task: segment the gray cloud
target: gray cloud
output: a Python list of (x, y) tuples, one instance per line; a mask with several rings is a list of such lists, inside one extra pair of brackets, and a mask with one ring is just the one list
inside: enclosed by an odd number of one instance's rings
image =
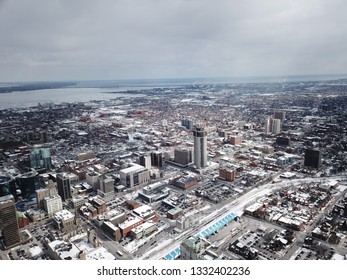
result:
[(168, 1), (150, 0), (77, 0), (73, 1), (63, 0), (24, 0), (0, 1), (0, 81), (89, 79), (165, 78), (186, 77), (311, 74), (347, 73), (347, 19), (344, 13), (347, 9), (347, 2), (342, 0), (260, 0), (172, 0)]

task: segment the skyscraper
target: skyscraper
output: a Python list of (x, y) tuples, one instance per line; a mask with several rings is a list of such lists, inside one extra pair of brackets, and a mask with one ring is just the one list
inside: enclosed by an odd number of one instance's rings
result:
[(205, 129), (205, 124), (196, 124), (193, 129), (194, 143), (194, 163), (197, 169), (203, 168), (207, 166), (207, 132)]
[(51, 157), (50, 149), (46, 148), (40, 148), (42, 149), (37, 149), (33, 150), (30, 154), (30, 167), (33, 168), (41, 168), (50, 169), (52, 168), (52, 164)]
[(7, 195), (0, 198), (0, 231), (1, 231), (4, 244), (6, 247), (10, 247), (19, 243), (20, 242), (19, 229), (16, 213), (15, 201), (13, 195)]
[(66, 201), (67, 199), (71, 198), (71, 192), (70, 179), (68, 175), (63, 173), (64, 174), (58, 174), (56, 179), (57, 183), (58, 193), (62, 200), (62, 201)]
[(305, 152), (305, 154), (304, 165), (307, 166), (315, 168), (320, 168), (321, 164), (321, 151), (319, 150), (310, 149), (306, 149)]
[(14, 178), (10, 175), (8, 174), (4, 174), (0, 173), (0, 197), (3, 196), (5, 196), (11, 194), (13, 195), (16, 200), (17, 195), (16, 192), (16, 186)]
[(141, 165), (145, 167), (149, 170), (151, 169), (151, 155), (140, 155), (138, 162)]
[(192, 129), (193, 127), (193, 121), (188, 119), (185, 119), (181, 121), (181, 125), (184, 127), (188, 129)]
[(271, 133), (272, 127), (272, 122), (273, 118), (272, 117), (268, 117), (267, 119), (266, 117), (264, 128), (265, 126), (264, 130), (265, 134), (267, 134)]
[(158, 168), (162, 168), (163, 166), (163, 156), (161, 152), (160, 152), (154, 151), (156, 152), (151, 152), (151, 166), (158, 167)]
[(283, 111), (275, 111), (273, 115), (274, 119), (278, 119), (282, 121), (282, 123), (285, 119), (285, 112)]
[(275, 134), (279, 134), (281, 130), (281, 120), (279, 119), (273, 119), (272, 126), (272, 133)]
[(271, 133), (276, 134), (280, 133), (281, 129), (281, 121), (280, 119), (276, 119), (271, 116), (269, 116), (265, 121), (265, 128), (264, 130), (265, 134), (269, 134)]
[(37, 172), (35, 171), (30, 171), (19, 176), (17, 179), (21, 192), (22, 199), (23, 198), (32, 198), (36, 196), (36, 195), (35, 191), (39, 189), (40, 189), (39, 176)]

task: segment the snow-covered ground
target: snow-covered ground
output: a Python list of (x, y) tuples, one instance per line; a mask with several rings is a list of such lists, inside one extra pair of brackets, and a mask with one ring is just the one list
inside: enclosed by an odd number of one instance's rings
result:
[(152, 234), (147, 237), (137, 240), (136, 239), (131, 242), (130, 242), (124, 246), (123, 247), (124, 250), (129, 253), (134, 253), (139, 247), (148, 242), (152, 239), (158, 234), (168, 227), (167, 223), (163, 226), (158, 228), (159, 229)]

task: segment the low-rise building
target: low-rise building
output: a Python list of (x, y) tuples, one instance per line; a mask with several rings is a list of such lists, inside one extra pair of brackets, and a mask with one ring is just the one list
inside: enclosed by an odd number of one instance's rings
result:
[(182, 209), (178, 207), (177, 207), (173, 209), (172, 209), (167, 212), (167, 218), (174, 220), (176, 219), (183, 214), (183, 209)]
[(146, 222), (136, 227), (131, 230), (130, 235), (136, 239), (139, 239), (151, 234), (152, 233), (157, 230), (157, 227), (155, 223), (151, 222)]
[(140, 218), (145, 221), (150, 221), (157, 222), (158, 220), (158, 218), (155, 211), (150, 207), (146, 205), (143, 205), (133, 210), (134, 214)]
[(180, 258), (184, 260), (199, 260), (203, 259), (202, 255), (208, 244), (203, 240), (197, 237), (192, 236), (182, 241), (180, 248)]
[(120, 229), (123, 237), (130, 233), (131, 230), (144, 222), (144, 220), (138, 217), (130, 216), (124, 222), (118, 225), (118, 226)]
[(59, 230), (63, 230), (61, 231), (66, 232), (73, 230), (74, 229), (74, 225), (75, 215), (65, 209), (55, 213), (53, 216), (53, 221), (56, 226)]

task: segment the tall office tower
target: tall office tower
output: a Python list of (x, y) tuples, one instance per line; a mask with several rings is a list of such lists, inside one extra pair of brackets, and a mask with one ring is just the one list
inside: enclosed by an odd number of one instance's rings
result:
[(15, 201), (13, 195), (9, 195), (0, 197), (0, 229), (5, 247), (10, 247), (19, 243), (20, 241), (19, 228), (16, 213)]
[(281, 130), (281, 120), (279, 119), (273, 119), (272, 126), (272, 133), (275, 134), (279, 134)]
[(205, 129), (205, 124), (196, 124), (193, 129), (194, 143), (194, 163), (197, 169), (203, 168), (207, 166), (207, 132)]
[(115, 180), (105, 175), (102, 175), (98, 177), (99, 186), (99, 190), (100, 190), (104, 193), (114, 192), (114, 184)]
[(193, 127), (193, 121), (188, 119), (185, 119), (181, 121), (181, 125), (184, 127), (188, 129), (192, 129)]
[(40, 168), (50, 169), (52, 168), (52, 164), (51, 157), (50, 149), (46, 148), (42, 148), (40, 149), (36, 149), (30, 152), (30, 167), (33, 168), (42, 169)]
[(39, 176), (37, 172), (35, 171), (30, 171), (32, 172), (28, 172), (21, 175), (17, 178), (19, 187), (20, 187), (21, 193), (22, 198), (32, 198), (36, 196), (36, 190), (40, 189)]
[(315, 168), (320, 168), (321, 164), (321, 151), (319, 150), (310, 149), (306, 149), (305, 152), (305, 154), (304, 165), (307, 166)]
[(267, 118), (266, 117), (265, 124), (265, 128), (264, 130), (265, 134), (269, 134), (272, 133), (276, 134), (280, 133), (281, 127), (281, 121), (278, 119), (276, 119), (271, 116)]
[(266, 134), (270, 134), (272, 129), (272, 125), (273, 119), (272, 117), (267, 117), (269, 118), (266, 118), (265, 122), (265, 126), (264, 133)]
[(162, 166), (163, 168), (163, 156), (161, 152), (152, 152), (151, 155), (151, 165), (157, 167), (161, 168)]
[(16, 188), (15, 180), (11, 175), (7, 174), (1, 174), (0, 172), (0, 197), (12, 194), (16, 200), (17, 197)]
[(283, 111), (275, 111), (273, 115), (274, 119), (278, 119), (282, 121), (282, 123), (285, 119), (285, 112)]
[(71, 198), (71, 192), (70, 179), (68, 175), (64, 173), (59, 173), (56, 178), (57, 182), (58, 193), (62, 200), (62, 201), (66, 201), (66, 200)]
[(151, 155), (140, 155), (138, 162), (139, 164), (143, 166), (149, 170), (151, 169)]
[(175, 161), (176, 163), (181, 165), (185, 167), (187, 167), (192, 161), (192, 151), (187, 149), (175, 149), (174, 151), (174, 155)]
[(36, 197), (37, 207), (41, 209), (44, 209), (44, 201), (43, 203), (44, 198), (57, 195), (58, 194), (56, 184), (51, 180), (50, 179), (46, 185), (46, 187), (38, 190), (36, 190)]

